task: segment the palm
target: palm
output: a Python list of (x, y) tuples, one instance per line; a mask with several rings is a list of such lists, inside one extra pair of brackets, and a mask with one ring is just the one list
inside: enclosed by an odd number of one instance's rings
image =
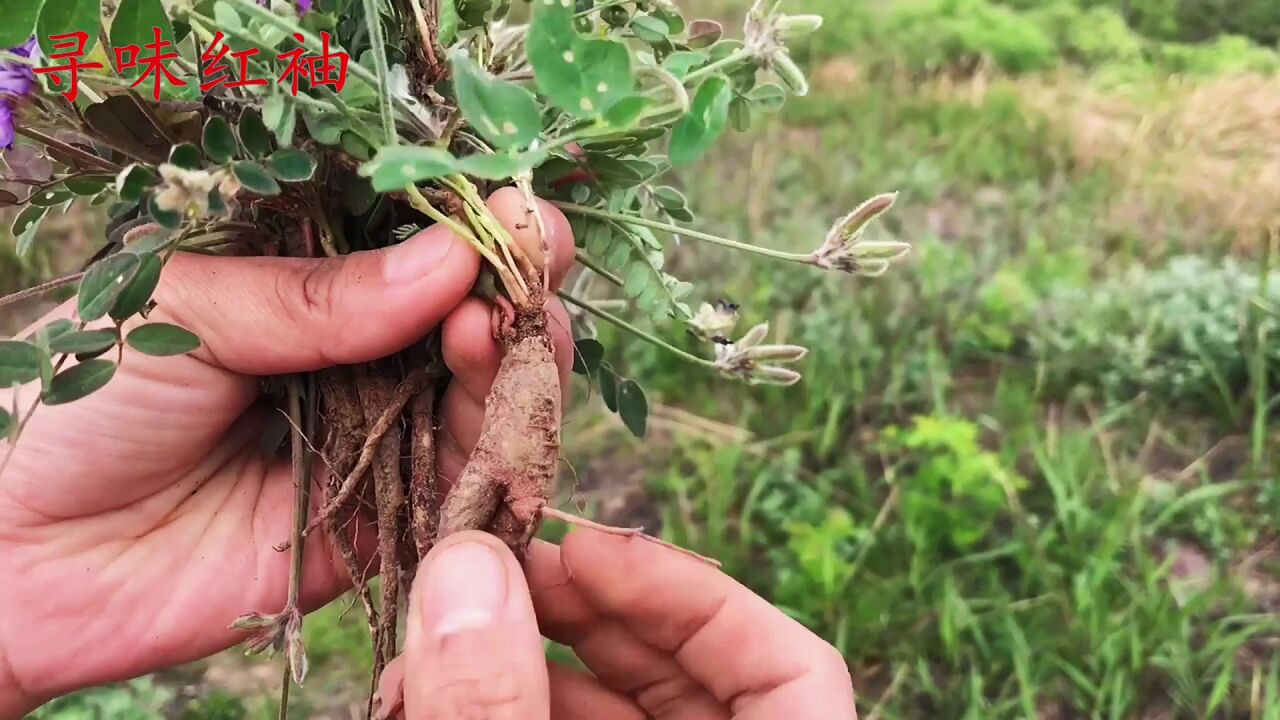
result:
[[(279, 414), (260, 399), (261, 377), (373, 360), (404, 348), (444, 322), (445, 356), (456, 375), (443, 400), (439, 471), (447, 480), (460, 469), (480, 429), (484, 395), (500, 360), (484, 302), (466, 298), (478, 269), (478, 259), (463, 243), (434, 228), (410, 242), (435, 262), (411, 283), (383, 283), (383, 272), (394, 256), (369, 253), (329, 262), (252, 258), (177, 258), (166, 271), (152, 318), (186, 326), (203, 338), (203, 348), (187, 358), (151, 358), (126, 351), (117, 376), (101, 391), (75, 404), (40, 408), (27, 425), (0, 482), (0, 577), (22, 578), (0, 594), (0, 685), (11, 678), (36, 702), (81, 686), (120, 679), (203, 657), (234, 644), (244, 636), (228, 627), (242, 613), (281, 610), (288, 592), (290, 557), (275, 548), (290, 538), (294, 492), (289, 462), (263, 447), (264, 430)], [(306, 542), (302, 603), (313, 609), (351, 585), (328, 536), (318, 532)], [(560, 249), (556, 278), (573, 259), (567, 222), (556, 212), (550, 238)], [(552, 307), (562, 373), (571, 359), (563, 307)], [(498, 194), (492, 202), (499, 217), (520, 214), (518, 196)], [(35, 398), (33, 387), (17, 390), (24, 404)], [(66, 306), (46, 320), (73, 314)]]

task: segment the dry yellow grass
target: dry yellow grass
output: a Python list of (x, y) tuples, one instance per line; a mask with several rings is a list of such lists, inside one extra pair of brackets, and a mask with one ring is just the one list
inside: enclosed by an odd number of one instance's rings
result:
[[(902, 91), (980, 105), (992, 90), (1013, 91), (1024, 100), (1028, 111), (1044, 116), (1055, 133), (1065, 138), (1076, 167), (1082, 171), (1103, 170), (1114, 179), (1114, 194), (1100, 222), (1117, 236), (1142, 238), (1144, 247), (1154, 256), (1165, 252), (1167, 239), (1177, 236), (1198, 245), (1223, 238), (1236, 250), (1252, 250), (1280, 227), (1280, 78), (1246, 73), (1205, 79), (1174, 76), (1165, 80), (1109, 84), (1074, 71), (1009, 78), (985, 67), (964, 76), (939, 75), (925, 80), (903, 76), (889, 80)], [(863, 68), (849, 58), (835, 58), (814, 70), (814, 86), (821, 91), (851, 91), (867, 81)]]
[(1109, 220), (1118, 227), (1151, 238), (1153, 251), (1159, 251), (1170, 219), (1206, 239), (1225, 234), (1236, 249), (1252, 249), (1280, 224), (1280, 78), (1243, 74), (1196, 81), (1175, 77), (1158, 87), (1102, 89), (1080, 77), (1061, 76), (1011, 80), (1030, 106), (1050, 118), (1054, 126), (1067, 135), (1076, 161), (1083, 168), (1103, 167), (1111, 171), (1118, 182)]

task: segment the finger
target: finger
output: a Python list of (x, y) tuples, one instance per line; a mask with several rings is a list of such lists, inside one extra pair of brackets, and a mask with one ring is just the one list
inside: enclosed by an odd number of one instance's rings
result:
[(484, 533), (466, 532), (453, 535), (431, 551), (421, 566), (411, 594), (405, 650), (404, 698), (406, 716), (411, 720), (450, 718), (475, 718), (479, 720), (548, 720), (549, 686), (542, 644), (523, 572), (514, 555), (497, 539)]
[[(502, 348), (492, 335), (490, 305), (477, 298), (470, 298), (462, 303), (445, 321), (442, 330), (444, 359), (454, 376), (441, 401), (441, 431), (437, 456), (437, 469), (440, 477), (449, 480), (457, 477), (479, 438), (483, 424), (485, 399), (501, 365)], [(553, 341), (564, 403), (568, 404), (574, 351), (567, 311), (558, 299), (547, 302), (548, 328)]]
[(554, 664), (549, 664), (548, 668), (550, 683), (550, 717), (554, 720), (646, 720), (646, 714), (627, 698), (607, 688), (597, 680), (584, 673)]
[(159, 313), (199, 335), (204, 343), (195, 356), (217, 366), (253, 376), (313, 370), (340, 364), (353, 364), (386, 356), (419, 339), (440, 322), (470, 291), (480, 266), (476, 252), (446, 229), (437, 225), (394, 247), (326, 259), (217, 257), (180, 253), (168, 264), (156, 294)]
[(576, 587), (561, 561), (559, 548), (544, 542), (531, 547), (527, 570), (542, 633), (547, 637), (569, 646), (605, 687), (627, 695), (656, 720), (726, 720), (730, 717), (726, 708), (676, 662), (670, 653), (661, 651), (641, 640), (621, 622), (604, 615), (588, 601)]
[(734, 718), (817, 717), (847, 718), (855, 716), (852, 687), (846, 664), (835, 649), (725, 574), (696, 560), (642, 540), (583, 530), (570, 534), (562, 544), (560, 560), (570, 581), (585, 603), (601, 614), (615, 619), (644, 643), (672, 655), (688, 674), (731, 710)]
[[(608, 689), (595, 679), (581, 672), (549, 662), (548, 667), (550, 701), (549, 706), (551, 720), (645, 720), (645, 713), (626, 698)], [(404, 717), (404, 655), (389, 662), (380, 677), (374, 699), (374, 720), (385, 720)]]
[[(541, 257), (543, 241), (538, 229), (533, 210), (528, 206), (522, 193), (514, 187), (507, 187), (498, 190), (489, 197), (488, 204), (494, 215), (511, 234), (513, 239), (529, 257)], [(570, 225), (567, 219), (559, 209), (542, 200), (535, 200), (546, 234), (546, 243), (551, 253), (550, 276), (552, 288), (558, 288), (575, 262), (575, 246)]]

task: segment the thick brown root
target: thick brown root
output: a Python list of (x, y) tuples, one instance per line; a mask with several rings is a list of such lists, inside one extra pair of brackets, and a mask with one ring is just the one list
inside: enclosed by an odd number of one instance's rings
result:
[(432, 547), (436, 538), (440, 501), (435, 468), (436, 456), (435, 431), (435, 389), (429, 386), (416, 397), (411, 406), (411, 446), (409, 490), (411, 536), (418, 559), (424, 558)]
[(537, 530), (542, 510), (550, 496), (559, 461), (560, 439), (561, 390), (545, 313), (519, 310), (510, 328), (502, 333), (506, 353), (485, 405), (485, 418), (483, 432), (460, 478), (447, 495), (440, 513), (439, 538), (467, 529), (489, 530), (521, 555)]
[[(396, 638), (400, 581), (399, 541), (403, 533), (402, 516), (405, 500), (399, 456), (402, 438), (400, 422), (392, 422), (378, 442), (372, 466), (376, 497), (380, 574), (382, 586), (375, 658), (375, 673), (380, 674), (385, 664), (398, 654)], [(363, 366), (356, 369), (356, 384), (367, 417), (393, 406), (394, 399), (409, 380), (397, 387), (392, 375), (377, 367)]]

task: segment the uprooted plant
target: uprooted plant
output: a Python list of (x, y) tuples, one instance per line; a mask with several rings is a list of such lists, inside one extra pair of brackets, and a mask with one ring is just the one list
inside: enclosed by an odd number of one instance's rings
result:
[[(0, 34), (0, 125), (25, 139), (6, 153), (7, 182), (25, 187), (25, 197), (3, 190), (0, 202), (22, 206), (13, 228), (20, 250), (30, 249), (43, 217), (78, 202), (101, 208), (108, 218), (109, 242), (85, 271), (0, 301), (4, 303), (77, 282), (77, 320), (52, 321), (24, 339), (0, 342), (0, 386), (39, 382), (39, 400), (29, 408), (0, 409), (0, 431), (14, 441), (37, 406), (72, 402), (102, 388), (131, 350), (158, 356), (192, 352), (201, 340), (179, 326), (147, 321), (164, 264), (178, 252), (330, 257), (398, 243), (431, 223), (446, 226), (482, 256), (486, 270), (474, 291), (494, 304), (494, 333), (506, 352), (486, 404), (483, 433), (458, 481), (441, 488), (435, 470), (436, 399), (449, 379), (434, 335), (384, 361), (268, 381), (289, 421), (298, 497), (291, 549), (295, 569), (288, 607), (241, 618), (250, 650), (282, 649), (295, 683), (307, 673), (297, 590), (305, 535), (322, 527), (342, 551), (370, 622), (378, 674), (397, 653), (397, 606), (417, 563), (440, 538), (464, 529), (488, 530), (522, 553), (547, 513), (559, 459), (560, 388), (545, 314), (551, 250), (535, 197), (548, 198), (573, 221), (580, 273), (561, 297), (577, 314), (577, 370), (595, 383), (606, 404), (638, 436), (645, 433), (647, 402), (639, 384), (616, 373), (591, 328), (601, 321), (728, 377), (754, 384), (794, 385), (803, 347), (766, 344), (767, 324), (732, 340), (737, 308), (726, 303), (687, 305), (693, 287), (664, 272), (665, 239), (685, 238), (788, 262), (858, 275), (877, 276), (908, 249), (902, 242), (864, 240), (863, 230), (893, 205), (893, 195), (874, 197), (840, 220), (813, 253), (782, 252), (687, 229), (694, 217), (683, 194), (664, 181), (678, 167), (694, 162), (731, 126), (741, 129), (808, 88), (785, 43), (820, 26), (817, 16), (787, 16), (761, 0), (748, 16), (743, 40), (725, 39), (715, 21), (686, 21), (669, 0), (541, 0), (513, 9), (507, 0), (326, 0), (262, 3), (245, 0), (122, 0), (106, 13), (96, 0), (34, 0)], [(489, 192), (508, 185), (520, 189), (528, 222), (543, 240), (539, 253), (516, 242), (484, 202)], [(368, 511), (377, 526), (381, 597), (371, 597), (352, 534), (352, 517)], [(79, 38), (81, 54), (93, 51), (101, 26), (108, 65), (43, 68), (40, 57), (67, 58), (58, 38)], [(689, 330), (709, 345), (706, 357), (679, 349), (658, 336)], [(621, 303), (647, 318), (654, 330), (642, 330), (612, 309)], [(322, 480), (318, 515), (310, 517), (313, 468)], [(591, 300), (596, 286), (612, 286), (624, 302)], [(155, 63), (141, 62), (142, 47), (154, 49)]]

